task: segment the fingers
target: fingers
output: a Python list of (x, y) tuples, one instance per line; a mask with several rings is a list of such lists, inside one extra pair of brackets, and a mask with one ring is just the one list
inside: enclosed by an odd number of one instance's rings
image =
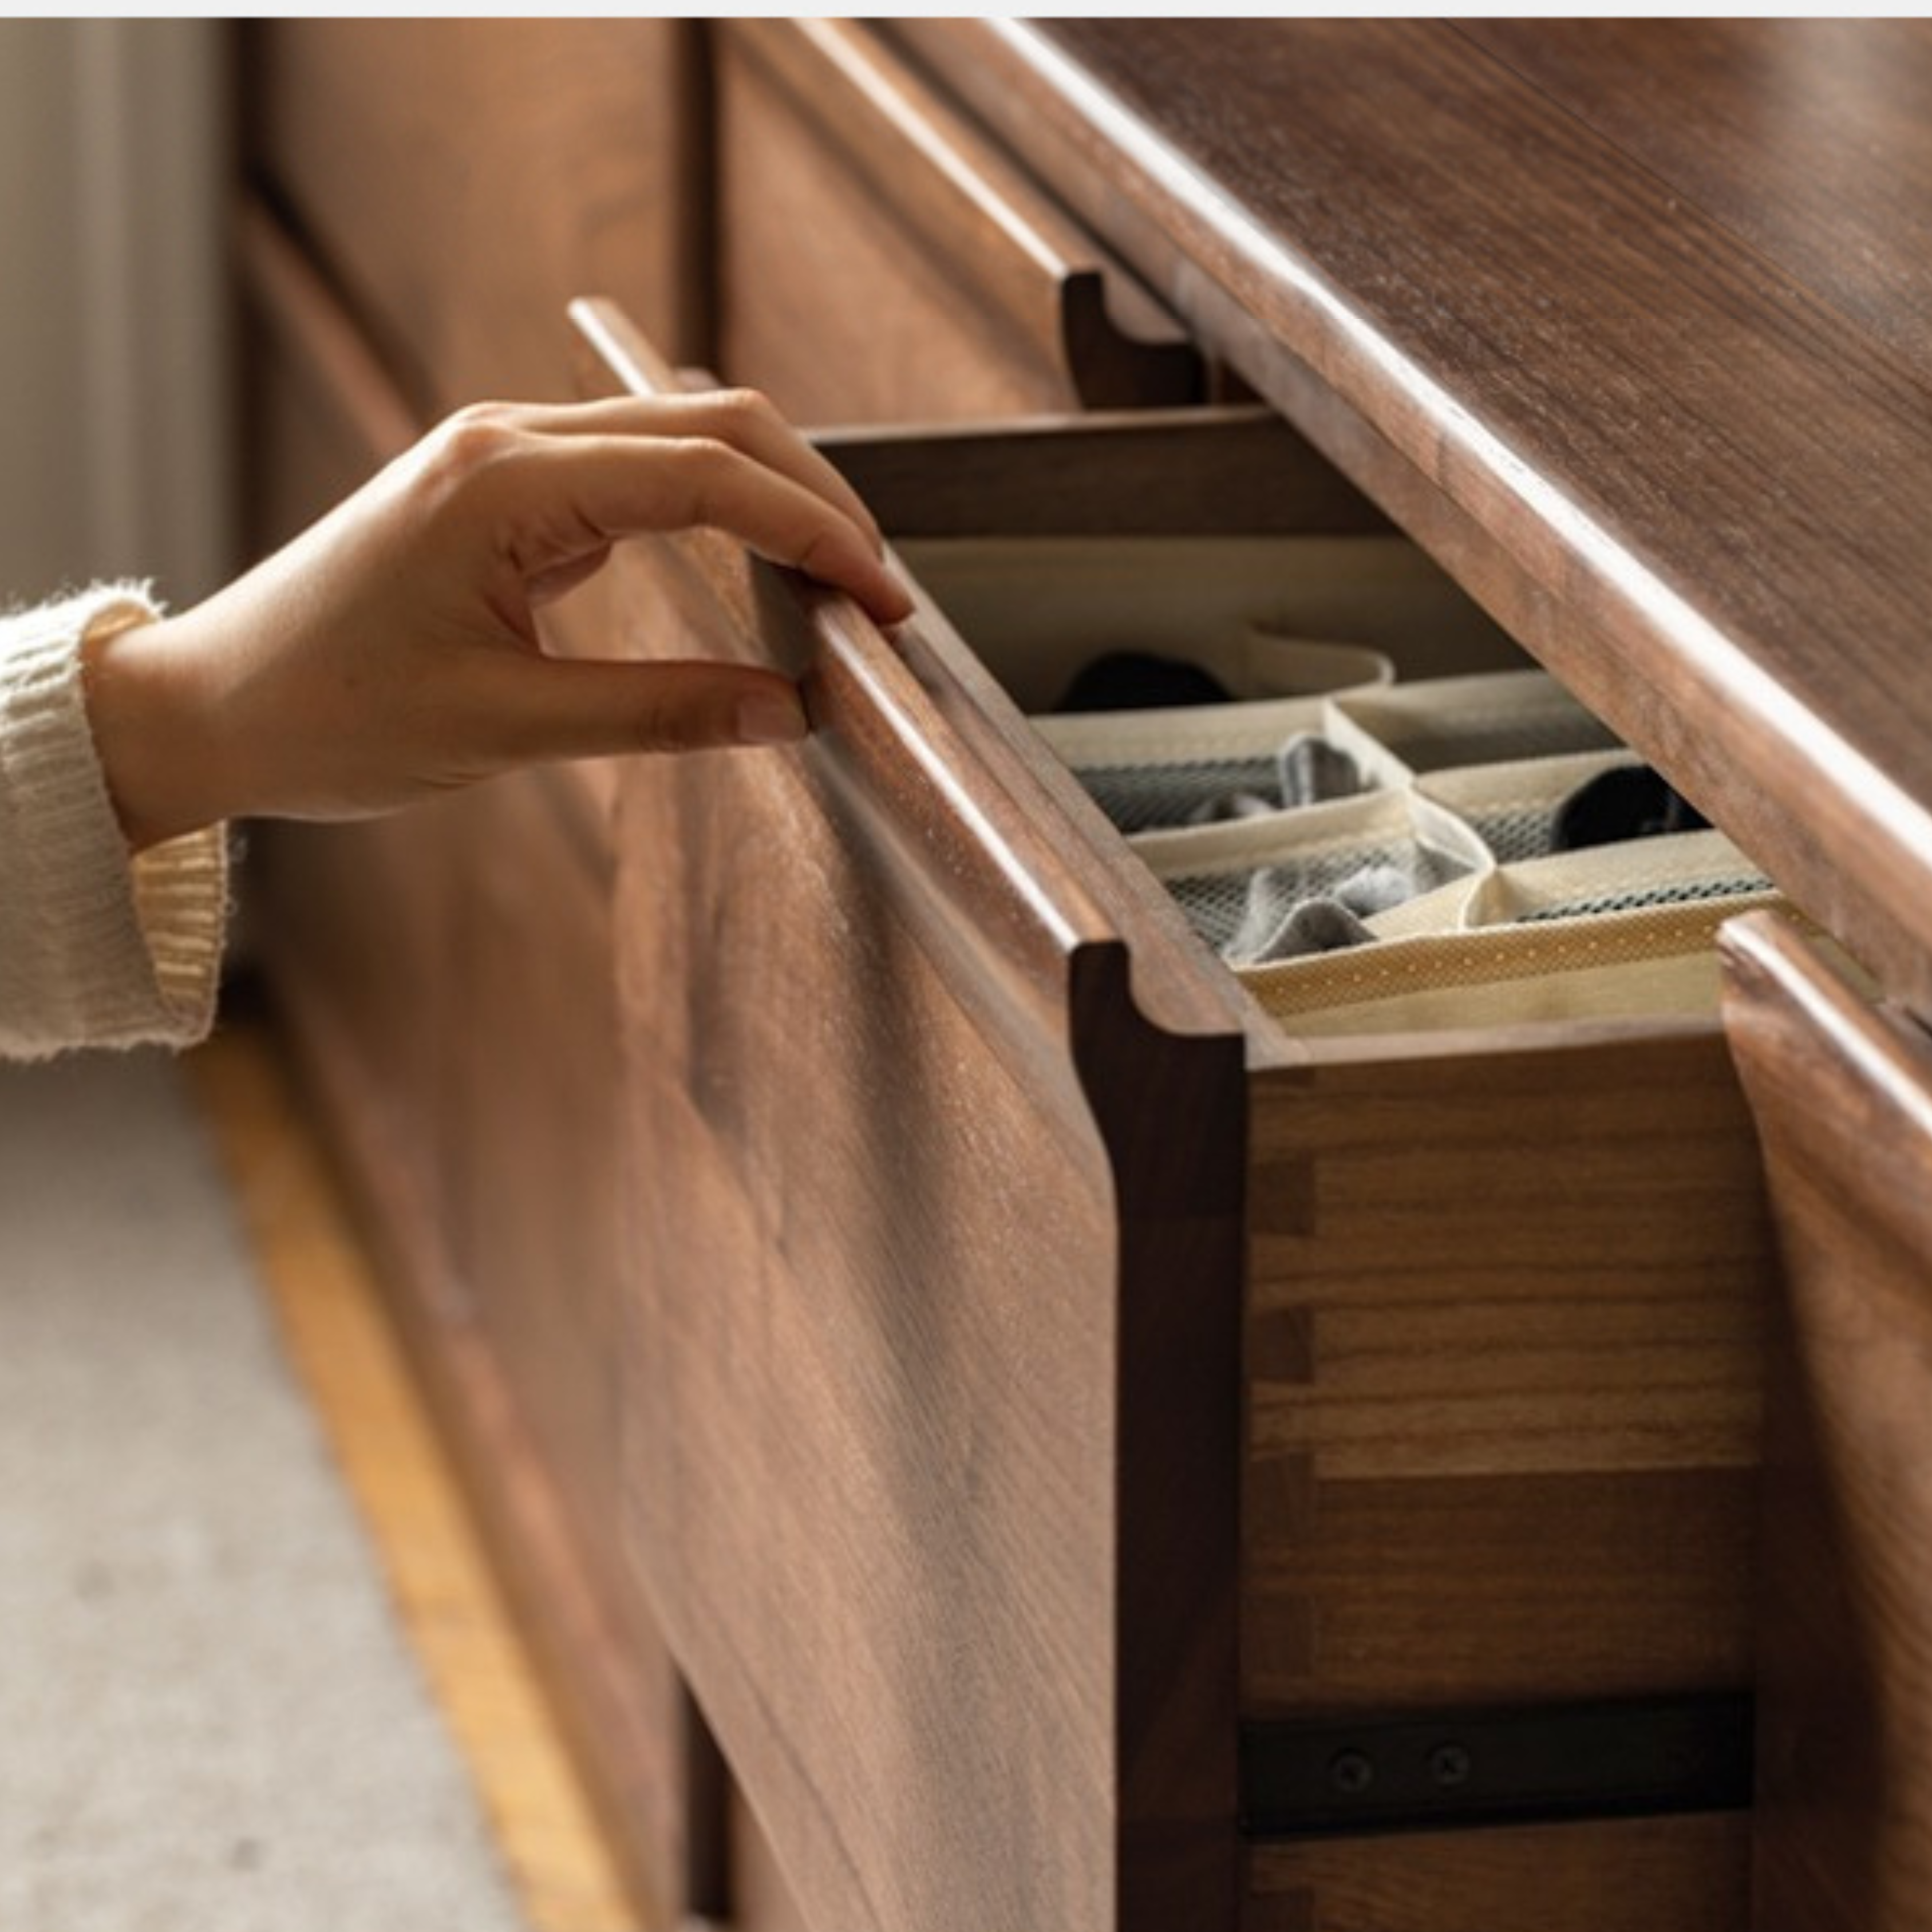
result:
[(502, 770), (534, 762), (635, 753), (781, 744), (802, 740), (809, 728), (798, 688), (778, 673), (749, 666), (680, 662), (632, 664), (505, 656), (478, 667), (470, 682), (465, 707), (472, 712), (465, 736)]
[(733, 388), (668, 397), (619, 397), (574, 405), (519, 407), (512, 412), (518, 424), (542, 434), (706, 439), (725, 443), (824, 498), (859, 526), (876, 549), (882, 546), (882, 534), (872, 512), (840, 472), (784, 418), (764, 396), (753, 389)]
[(724, 530), (772, 561), (790, 565), (853, 596), (879, 622), (897, 622), (912, 614), (911, 598), (872, 546), (869, 536), (842, 508), (808, 486), (727, 442), (704, 436), (657, 441), (606, 435), (580, 435), (552, 440), (533, 448), (544, 502), (566, 505), (572, 522), (606, 543), (626, 536), (699, 525)]
[(724, 530), (774, 560), (792, 565), (855, 596), (879, 622), (897, 622), (911, 614), (911, 598), (884, 564), (878, 525), (848, 482), (755, 392), (728, 391), (683, 398), (625, 398), (575, 406), (476, 405), (450, 418), (398, 472), (447, 503), (467, 503), (497, 530), (501, 552), (520, 573), (529, 599), (542, 602), (596, 570), (612, 540), (626, 536), (701, 524)]

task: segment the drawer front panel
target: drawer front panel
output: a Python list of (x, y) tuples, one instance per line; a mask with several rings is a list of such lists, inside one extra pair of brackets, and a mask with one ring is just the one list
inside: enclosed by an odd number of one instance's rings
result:
[(571, 393), (570, 365), (560, 350), (557, 320), (572, 294), (591, 286), (622, 298), (681, 356), (704, 353), (696, 23), (665, 20), (287, 20), (251, 24), (243, 45), (250, 158), (260, 179), (290, 209), (417, 410), (428, 418), (485, 397), (562, 400)]
[(453, 1179), (445, 1232), (470, 1313), (514, 1376), (550, 1467), (597, 1544), (606, 1544), (616, 1522), (616, 1288), (622, 1269), (612, 913), (614, 878), (604, 827), (570, 791), (558, 794), (539, 775), (486, 786), (457, 802), (458, 844), (451, 854), (448, 957), (439, 988), (460, 1047), (452, 1052), (447, 1140)]
[(1900, 1932), (1922, 1924), (1932, 1887), (1932, 1778), (1928, 1772), (1924, 1716), (1932, 1696), (1932, 1046), (1913, 1022), (1879, 1010), (1792, 929), (1766, 919), (1738, 922), (1728, 933), (1726, 1019), (1759, 1127), (1784, 1267), (1784, 1294), (1768, 1438), (1756, 1881), (1760, 1926), (1774, 1932)]
[[(756, 657), (804, 674), (817, 732), (800, 751), (636, 764), (620, 783), (619, 916), (633, 1280), (624, 1408), (629, 1542), (725, 1752), (812, 1923), (848, 1928), (1147, 1929), (1235, 1912), (1232, 1672), (1233, 1351), (1241, 1072), (1238, 1036), (1181, 1038), (1147, 1023), (1126, 992), (1122, 931), (1054, 828), (1058, 811), (964, 686), (963, 650), (930, 611), (890, 644), (855, 612), (706, 541), (640, 546), (633, 566), (680, 621), (659, 640), (666, 654)], [(621, 334), (604, 345), (633, 386), (668, 378)], [(1138, 992), (1159, 989), (1172, 944), (1150, 932)]]
[(764, 386), (795, 419), (813, 422), (952, 419), (1078, 407), (1189, 401), (1199, 392), (1200, 367), (1174, 325), (1100, 248), (866, 29), (840, 22), (732, 22), (718, 28), (719, 362), (728, 377)]

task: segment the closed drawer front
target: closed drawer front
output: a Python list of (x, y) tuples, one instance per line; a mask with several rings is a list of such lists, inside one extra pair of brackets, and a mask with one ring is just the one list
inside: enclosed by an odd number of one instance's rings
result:
[(795, 420), (815, 422), (953, 419), (1067, 408), (1186, 402), (1199, 389), (1202, 372), (1178, 325), (1100, 245), (869, 30), (848, 22), (742, 21), (718, 26), (719, 364), (728, 377), (766, 388)]
[(680, 354), (698, 355), (703, 342), (695, 22), (663, 20), (277, 20), (249, 25), (240, 74), (252, 173), (307, 237), (413, 406), (427, 419), (485, 397), (558, 400), (570, 394), (570, 364), (560, 350), (556, 317), (577, 290), (594, 286), (622, 296)]
[(1786, 926), (1760, 919), (1727, 934), (1726, 1017), (1760, 1131), (1783, 1267), (1765, 1491), (1766, 1592), (1755, 1878), (1761, 1925), (1772, 1932), (1900, 1932), (1922, 1922), (1931, 1877), (1932, 1786), (1926, 1777), (1923, 1715), (1932, 1689), (1932, 1046), (1919, 1022), (1875, 1003), (1858, 976)]
[[(1066, 680), (1055, 637), (1148, 646), (1192, 604), (1210, 630), (1294, 605), (1335, 667), (1383, 653), (1428, 673), (1520, 677), (1520, 655), (1278, 423), (1215, 412), (822, 439), (897, 536), (926, 599), (890, 644), (852, 612), (704, 539), (654, 545), (633, 567), (682, 628), (665, 646), (758, 657), (804, 672), (818, 730), (800, 754), (627, 770), (618, 812), (635, 1347), (627, 1362), (626, 1526), (681, 1656), (810, 1922), (826, 1926), (1528, 1928), (1556, 1900), (1572, 1928), (1744, 1924), (1748, 1843), (1736, 1723), (1748, 1682), (1767, 1238), (1750, 1133), (1717, 1026), (1712, 934), (1744, 875), (1652, 924), (1626, 974), (1589, 920), (1420, 941), (1448, 994), (1396, 1016), (1332, 964), (1230, 971), (1191, 932), (1158, 844), (1123, 838), (1074, 752), (1116, 722), (1028, 718)], [(1264, 1756), (1340, 1722), (1623, 1720), (1642, 1700), (1635, 1750), (1670, 1756), (1669, 1725), (1724, 1733), (1707, 1780), (1636, 1802), (1603, 1788), (1508, 1792), (1473, 1831), (1474, 1798), (1365, 1819), (1294, 1798), (1240, 1833), (1241, 1735)], [(650, 348), (606, 309), (584, 316), (608, 364), (634, 387), (670, 380)], [(1401, 684), (1342, 704), (1420, 764)], [(1356, 612), (1306, 590), (1309, 561), (1356, 574)], [(1463, 800), (1490, 780), (1457, 769), (1424, 784)], [(1508, 866), (1484, 886), (1491, 907), (1528, 888)]]

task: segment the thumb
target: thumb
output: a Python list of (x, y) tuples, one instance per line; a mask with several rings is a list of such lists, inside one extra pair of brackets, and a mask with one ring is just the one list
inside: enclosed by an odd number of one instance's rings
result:
[(530, 657), (506, 653), (494, 661), (488, 693), (478, 693), (488, 709), (480, 734), (494, 760), (504, 767), (552, 760), (648, 752), (668, 752), (795, 742), (807, 736), (809, 727), (797, 687), (776, 671), (749, 666), (680, 661), (637, 663)]

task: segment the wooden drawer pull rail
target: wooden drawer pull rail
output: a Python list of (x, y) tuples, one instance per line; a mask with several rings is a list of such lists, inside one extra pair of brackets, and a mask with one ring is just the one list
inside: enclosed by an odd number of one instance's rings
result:
[(246, 289), (277, 328), (299, 352), (345, 414), (374, 464), (386, 463), (410, 448), (428, 427), (348, 318), (334, 292), (268, 208), (256, 197), (242, 201), (235, 213), (235, 246)]

